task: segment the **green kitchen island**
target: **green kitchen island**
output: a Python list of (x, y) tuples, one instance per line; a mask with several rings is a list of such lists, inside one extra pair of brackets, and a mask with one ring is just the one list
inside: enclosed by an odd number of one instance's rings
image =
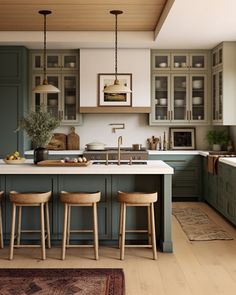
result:
[[(155, 205), (156, 223), (156, 230), (158, 247), (164, 252), (173, 252), (172, 240), (171, 217), (172, 207), (171, 194), (173, 168), (162, 161), (147, 161), (147, 164), (134, 164), (130, 165), (126, 164), (118, 165), (114, 164), (106, 165), (102, 164), (98, 165), (92, 163), (86, 167), (40, 167), (32, 163), (32, 160), (27, 160), (24, 164), (18, 165), (6, 165), (3, 160), (0, 160), (0, 190), (5, 191), (5, 197), (2, 204), (3, 214), (3, 223), (4, 235), (6, 243), (9, 242), (11, 221), (11, 205), (9, 201), (9, 190), (29, 192), (34, 191), (40, 192), (45, 191), (52, 191), (52, 197), (50, 203), (50, 220), (53, 244), (61, 244), (63, 225), (63, 206), (59, 199), (59, 194), (61, 190), (70, 191), (101, 191), (102, 196), (98, 206), (98, 213), (99, 235), (100, 244), (112, 245), (117, 244), (118, 236), (119, 214), (119, 204), (117, 201), (117, 191), (139, 191), (148, 192), (157, 191), (159, 196), (158, 201)], [(147, 215), (144, 207), (130, 207), (127, 212), (127, 228), (135, 228), (142, 229), (146, 227), (147, 223)], [(71, 222), (72, 228), (88, 228), (92, 226), (91, 208), (82, 207), (84, 208), (74, 208), (72, 212)], [(39, 212), (38, 208), (32, 208), (24, 207), (23, 211), (22, 228), (26, 229), (39, 228)], [(144, 234), (138, 234), (128, 233), (127, 238), (128, 244), (134, 241), (140, 243), (147, 238)], [(91, 240), (92, 236), (88, 234), (73, 234), (70, 240), (83, 243), (86, 240)], [(26, 233), (21, 237), (26, 240), (38, 239), (39, 238)]]

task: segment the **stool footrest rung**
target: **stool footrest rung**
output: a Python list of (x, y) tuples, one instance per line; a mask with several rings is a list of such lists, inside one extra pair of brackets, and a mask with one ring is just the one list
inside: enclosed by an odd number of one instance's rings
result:
[(14, 245), (14, 248), (26, 248), (24, 247), (29, 248), (37, 248), (42, 246), (40, 245), (33, 245), (35, 244), (31, 245), (27, 244), (28, 245)]
[(152, 245), (147, 245), (149, 244), (145, 245), (125, 245), (126, 248), (130, 248), (134, 247), (139, 248), (152, 248)]
[(139, 229), (141, 230), (129, 229), (127, 230), (125, 230), (125, 232), (130, 233), (134, 232), (139, 233), (148, 233), (148, 230), (143, 230)]
[(84, 229), (86, 230), (80, 229), (82, 230), (70, 230), (70, 233), (86, 233), (93, 232), (93, 230), (87, 229), (89, 230)]
[(66, 245), (66, 248), (94, 248), (94, 245), (73, 245), (69, 244), (71, 245)]

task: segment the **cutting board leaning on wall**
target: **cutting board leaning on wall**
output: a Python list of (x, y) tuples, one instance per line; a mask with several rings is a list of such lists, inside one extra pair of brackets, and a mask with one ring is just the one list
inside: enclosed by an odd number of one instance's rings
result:
[(70, 133), (67, 136), (67, 149), (70, 150), (79, 150), (80, 148), (80, 140), (79, 135), (75, 133), (75, 127), (71, 127)]

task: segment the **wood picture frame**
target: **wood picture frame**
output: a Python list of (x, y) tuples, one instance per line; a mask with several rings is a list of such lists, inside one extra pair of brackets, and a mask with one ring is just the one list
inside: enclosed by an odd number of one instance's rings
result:
[[(103, 106), (101, 107), (108, 106), (132, 106), (132, 92), (130, 93), (126, 93), (108, 94), (103, 92), (105, 87), (114, 83), (115, 78), (115, 74), (113, 73), (100, 73), (102, 74), (98, 74), (98, 106)], [(128, 73), (121, 73), (123, 74), (118, 74), (117, 77), (120, 82), (121, 83), (126, 84), (132, 91), (132, 74)]]
[(170, 128), (169, 133), (169, 140), (171, 144), (171, 146), (173, 150), (194, 150), (196, 147), (196, 137), (195, 128)]

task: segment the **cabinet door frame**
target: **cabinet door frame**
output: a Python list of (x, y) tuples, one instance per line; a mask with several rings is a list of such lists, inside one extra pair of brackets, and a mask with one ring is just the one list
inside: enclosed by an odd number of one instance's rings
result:
[[(156, 73), (152, 75), (152, 83), (151, 92), (152, 90), (151, 97), (152, 109), (150, 119), (152, 125), (166, 124), (165, 125), (170, 122), (170, 111), (171, 109), (170, 105), (171, 101), (170, 92), (171, 84), (170, 86), (171, 80), (171, 75), (168, 73)], [(167, 77), (168, 84), (167, 89), (167, 116), (166, 120), (164, 119), (157, 119), (156, 116), (156, 105), (155, 90), (156, 92), (155, 83), (156, 77)]]
[[(208, 67), (207, 58), (207, 54), (205, 53), (201, 53), (193, 52), (195, 53), (190, 53), (189, 58), (189, 64), (190, 70), (197, 71), (206, 71)], [(204, 62), (204, 67), (194, 67), (193, 62), (193, 57), (196, 56), (203, 56)]]
[[(185, 71), (185, 72), (189, 70), (190, 63), (189, 54), (185, 52), (180, 52), (176, 53), (172, 53), (171, 56), (171, 71)], [(179, 67), (175, 67), (174, 65), (175, 63), (174, 58), (180, 56), (185, 56), (186, 58), (186, 66), (182, 68), (180, 63)]]
[(208, 99), (207, 92), (208, 87), (207, 82), (207, 75), (203, 73), (204, 74), (197, 73), (194, 73), (190, 74), (190, 81), (189, 85), (192, 85), (193, 79), (193, 77), (203, 77), (204, 83), (204, 106), (203, 104), (204, 110), (204, 119), (202, 120), (195, 119), (197, 120), (192, 119), (193, 111), (193, 105), (192, 88), (189, 89), (189, 109), (190, 113), (189, 117), (189, 121), (195, 124), (196, 125), (201, 125), (202, 123), (206, 123), (208, 120), (208, 110), (207, 97)]
[[(169, 71), (171, 68), (171, 54), (169, 52), (165, 53), (163, 52), (159, 52), (161, 53), (153, 53), (152, 56), (152, 70), (165, 71)], [(164, 55), (167, 59), (167, 66), (162, 68), (163, 67), (156, 67), (156, 63), (155, 62), (156, 58), (155, 57), (157, 56), (164, 57)]]
[[(171, 74), (171, 122), (174, 123), (188, 123), (189, 102), (188, 98), (189, 94), (189, 74), (181, 73), (173, 73), (175, 74)], [(185, 115), (185, 119), (181, 119), (181, 120), (174, 119), (175, 108), (174, 103), (174, 78), (176, 77), (185, 77), (186, 79), (186, 104)]]

